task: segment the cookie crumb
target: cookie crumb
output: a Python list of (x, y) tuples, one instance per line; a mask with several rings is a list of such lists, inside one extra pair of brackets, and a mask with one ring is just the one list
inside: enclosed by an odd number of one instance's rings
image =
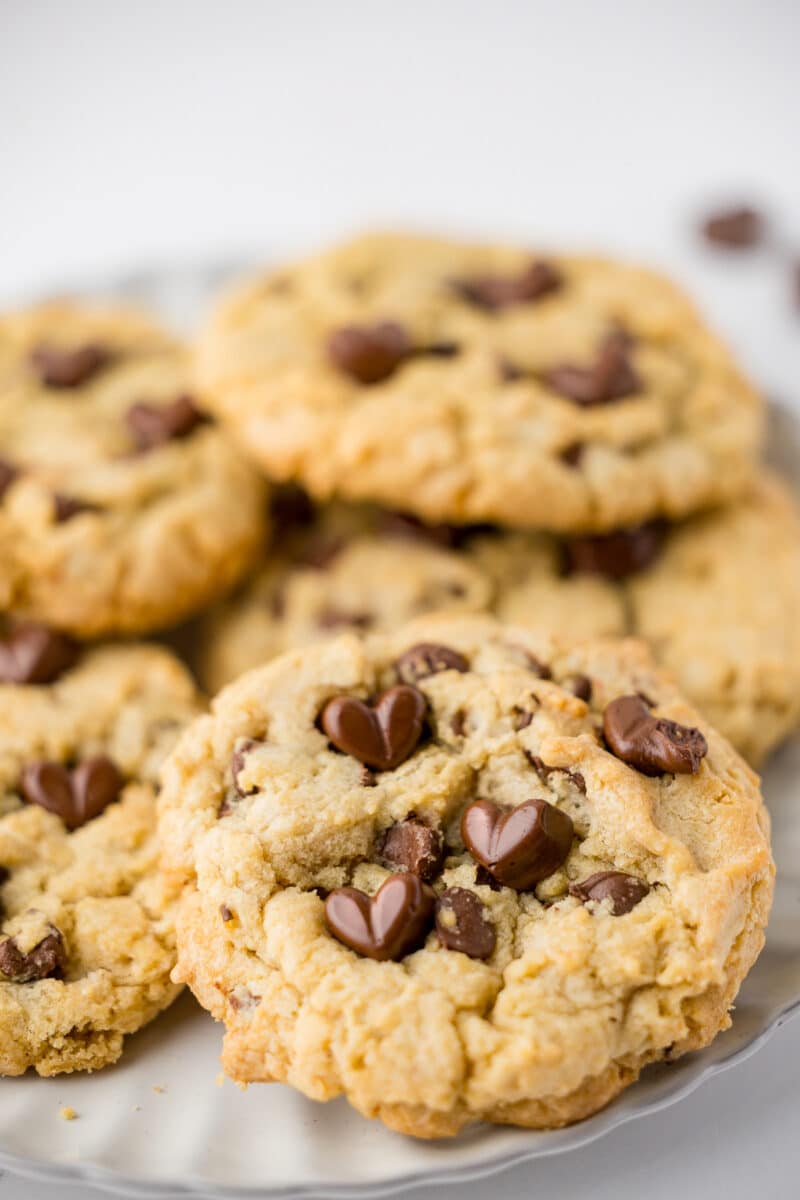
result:
[(77, 1119), (78, 1115), (75, 1109), (70, 1106), (63, 1106), (60, 1110), (60, 1117), (66, 1121), (73, 1121)]

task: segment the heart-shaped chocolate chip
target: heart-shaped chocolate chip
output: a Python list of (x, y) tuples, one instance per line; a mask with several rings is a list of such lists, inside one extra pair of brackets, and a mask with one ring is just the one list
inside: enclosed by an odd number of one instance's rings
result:
[(145, 403), (134, 404), (126, 413), (126, 422), (139, 451), (146, 451), (171, 441), (185, 438), (208, 419), (195, 405), (190, 396), (182, 394), (172, 402), (158, 406)]
[(379, 853), (383, 860), (397, 867), (401, 867), (428, 882), (432, 881), (440, 871), (444, 855), (444, 843), (440, 832), (412, 819), (408, 819), (388, 828), (380, 845)]
[(451, 669), (461, 673), (468, 672), (469, 664), (465, 657), (455, 650), (447, 646), (434, 643), (419, 643), (413, 646), (397, 659), (395, 665), (398, 675), (403, 682), (414, 685), (419, 680)]
[(422, 944), (430, 926), (435, 903), (435, 892), (414, 874), (401, 873), (389, 876), (374, 897), (352, 887), (336, 889), (329, 894), (325, 902), (326, 921), (331, 934), (359, 954), (381, 961), (400, 959)]
[(59, 930), (51, 925), (52, 932), (48, 934), (25, 955), (12, 937), (0, 943), (0, 973), (15, 983), (27, 983), (38, 980), (60, 976), (64, 971), (66, 964), (66, 952), (62, 935)]
[(632, 910), (649, 892), (649, 887), (643, 880), (624, 872), (610, 870), (598, 872), (577, 883), (570, 885), (569, 893), (585, 903), (590, 901), (599, 902), (610, 900), (612, 914), (616, 916), (622, 915)]
[(603, 732), (606, 743), (614, 755), (647, 776), (654, 776), (662, 773), (695, 774), (708, 751), (707, 740), (698, 728), (684, 726), (669, 719), (654, 717), (641, 695), (635, 694), (620, 697), (610, 702), (604, 711)]
[(562, 277), (552, 265), (542, 260), (532, 262), (516, 275), (483, 275), (454, 281), (452, 286), (460, 297), (470, 303), (489, 312), (498, 311), (514, 305), (533, 302), (562, 287)]
[(485, 907), (479, 897), (467, 888), (453, 887), (445, 890), (436, 902), (436, 931), (441, 944), (447, 949), (461, 952), (473, 958), (486, 959), (493, 953), (496, 943), (496, 934)]
[(321, 722), (323, 729), (335, 747), (368, 766), (381, 770), (392, 770), (408, 758), (415, 748), (421, 736), (427, 705), (424, 695), (417, 689), (408, 685), (399, 685), (386, 691), (373, 706), (351, 696), (338, 696), (328, 702), (322, 711)]
[(528, 800), (514, 809), (504, 810), (489, 800), (479, 800), (468, 806), (462, 817), (461, 829), (463, 841), (475, 859), (488, 870), (499, 883), (519, 891), (529, 889), (558, 869), (566, 859), (572, 844), (573, 824), (568, 814), (539, 798)]
[(77, 644), (65, 635), (50, 629), (45, 625), (32, 622), (19, 623), (0, 643), (0, 682), (19, 684), (44, 684), (52, 682), (77, 661), (79, 650)]
[(328, 341), (328, 355), (333, 364), (341, 371), (362, 384), (369, 385), (384, 381), (413, 353), (412, 343), (404, 327), (397, 322), (386, 321), (370, 325), (354, 325), (343, 327), (333, 332)]
[(98, 756), (83, 761), (71, 771), (59, 762), (40, 760), (30, 763), (22, 770), (21, 789), (26, 800), (60, 816), (69, 830), (74, 830), (102, 813), (108, 805), (116, 801), (123, 786), (123, 778), (112, 760), (105, 756)]
[(30, 360), (42, 384), (51, 389), (68, 389), (75, 388), (90, 380), (93, 376), (110, 362), (111, 354), (106, 348), (98, 344), (87, 344), (71, 348), (58, 347), (46, 344), (40, 344), (31, 353)]

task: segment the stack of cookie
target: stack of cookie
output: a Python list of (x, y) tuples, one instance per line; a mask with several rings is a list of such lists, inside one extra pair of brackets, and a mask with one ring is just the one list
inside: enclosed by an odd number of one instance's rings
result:
[[(0, 600), (11, 619), (0, 657), (4, 786), (0, 802), (3, 929), (0, 951), (0, 1072), (97, 1067), (119, 1055), (123, 1037), (166, 1005), (183, 982), (227, 1029), (222, 1064), (236, 1081), (285, 1080), (318, 1101), (343, 1094), (363, 1113), (416, 1136), (448, 1136), (476, 1119), (549, 1128), (589, 1115), (636, 1078), (643, 1065), (704, 1045), (727, 1025), (734, 995), (761, 947), (773, 889), (767, 818), (756, 777), (737, 751), (756, 764), (800, 721), (800, 522), (787, 488), (759, 464), (764, 405), (686, 299), (660, 276), (603, 260), (532, 257), (525, 250), (373, 236), (257, 280), (223, 301), (199, 339), (190, 378), (185, 351), (139, 317), (54, 307), (0, 322), (0, 446), (2, 473)], [(186, 672), (162, 649), (74, 641), (158, 630), (204, 610), (192, 660), (209, 694), (228, 684), (204, 716)], [(159, 867), (152, 823), (155, 774), (164, 757)]]

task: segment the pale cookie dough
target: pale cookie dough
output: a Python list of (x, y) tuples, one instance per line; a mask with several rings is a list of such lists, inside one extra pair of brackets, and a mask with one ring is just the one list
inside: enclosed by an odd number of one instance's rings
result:
[(707, 330), (689, 300), (666, 279), (647, 270), (596, 258), (537, 256), (526, 250), (389, 234), (366, 236), (296, 265), (280, 268), (240, 288), (221, 303), (200, 340), (197, 382), (207, 404), (272, 478), (298, 481), (318, 498), (341, 497), (406, 509), (430, 521), (481, 522), (563, 531), (600, 530), (661, 516), (674, 518), (740, 495), (751, 477), (762, 437), (763, 405), (720, 342)]
[(83, 637), (140, 632), (175, 624), (238, 581), (265, 539), (263, 483), (216, 426), (200, 421), (189, 397), (190, 370), (187, 350), (144, 317), (127, 310), (83, 306), (64, 302), (0, 317), (0, 606), (48, 622)]
[[(31, 1067), (44, 1076), (79, 1070), (95, 1070), (120, 1058), (124, 1036), (142, 1027), (171, 1003), (180, 989), (169, 977), (175, 958), (174, 912), (178, 889), (159, 873), (154, 819), (158, 768), (181, 728), (201, 710), (190, 676), (166, 650), (144, 646), (110, 646), (86, 651), (50, 683), (0, 683), (0, 1074), (19, 1075)], [(72, 770), (72, 798), (63, 773), (61, 764)]]
[(286, 533), (268, 553), (262, 568), (237, 596), (217, 607), (205, 622), (199, 638), (201, 679), (211, 694), (249, 668), (264, 663), (280, 653), (352, 629), (362, 632), (394, 627), (415, 616), (440, 609), (478, 612), (489, 607), (495, 587), (483, 569), (447, 544), (447, 531), (425, 531), (395, 515), (366, 507), (332, 505)]
[[(202, 1004), (226, 1025), (222, 1065), (236, 1081), (285, 1081), (317, 1101), (343, 1094), (361, 1113), (418, 1137), (450, 1135), (477, 1119), (546, 1128), (583, 1118), (611, 1100), (648, 1063), (703, 1046), (727, 1025), (737, 989), (762, 946), (773, 886), (767, 815), (752, 771), (655, 668), (640, 642), (564, 642), (478, 616), (426, 618), (365, 641), (351, 634), (290, 654), (247, 674), (217, 697), (212, 712), (189, 727), (165, 765), (160, 826), (168, 866), (187, 882), (179, 919), (177, 980), (188, 982)], [(343, 885), (374, 895), (391, 874), (393, 893), (412, 897), (389, 921), (384, 941), (398, 961), (379, 961), (344, 944), (341, 906), (355, 903)], [(523, 854), (505, 843), (479, 867), (466, 849), (460, 822), (477, 800), (515, 812), (506, 833), (540, 807), (545, 815)], [(605, 719), (607, 736), (628, 760), (670, 761), (670, 773), (646, 774), (609, 751), (599, 731)], [(411, 678), (368, 716), (346, 696), (370, 702)], [(330, 736), (362, 743), (361, 760), (333, 747)], [(635, 723), (608, 706), (625, 694), (638, 715)], [(447, 840), (443, 867), (431, 841)], [(434, 932), (429, 891), (440, 897)], [(522, 877), (533, 861), (540, 869), (533, 884)], [(414, 821), (414, 838), (403, 844), (406, 818)]]

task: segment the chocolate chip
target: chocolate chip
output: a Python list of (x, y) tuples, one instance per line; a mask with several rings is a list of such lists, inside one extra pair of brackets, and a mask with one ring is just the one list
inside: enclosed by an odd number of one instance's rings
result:
[(220, 905), (219, 912), (224, 923), (230, 922), (233, 918), (234, 914), (231, 909), (224, 903)]
[(573, 824), (568, 815), (542, 799), (531, 799), (511, 810), (504, 810), (490, 800), (479, 800), (469, 805), (464, 812), (461, 825), (462, 838), (469, 851), (502, 885), (519, 890), (528, 890), (558, 869), (566, 859), (572, 844)]
[(575, 573), (596, 574), (615, 581), (621, 580), (644, 569), (653, 563), (659, 555), (666, 537), (666, 527), (663, 522), (653, 521), (634, 527), (620, 530), (607, 534), (577, 537), (563, 541), (563, 571), (566, 576)]
[(145, 403), (137, 403), (130, 407), (126, 414), (126, 422), (137, 447), (141, 451), (146, 451), (174, 440), (182, 439), (188, 436), (200, 425), (206, 422), (207, 418), (196, 406), (189, 395), (181, 395), (172, 402), (158, 406)]
[(6, 883), (10, 877), (10, 870), (6, 867), (0, 864), (0, 886)]
[(568, 778), (576, 789), (585, 795), (587, 790), (585, 780), (581, 773), (564, 767), (548, 765), (538, 756), (529, 751), (525, 751), (525, 756), (544, 783), (548, 783), (550, 774), (561, 773)]
[(321, 726), (335, 747), (368, 766), (381, 770), (393, 770), (412, 754), (421, 736), (427, 705), (424, 695), (415, 688), (408, 685), (398, 685), (384, 693), (373, 706), (346, 695), (335, 697), (326, 704), (321, 715)]
[(400, 679), (409, 684), (415, 684), (420, 680), (448, 670), (454, 670), (462, 674), (469, 670), (468, 660), (456, 650), (441, 644), (424, 642), (415, 644), (396, 660), (395, 668)]
[(593, 689), (592, 681), (587, 675), (580, 673), (576, 673), (567, 680), (566, 684), (575, 696), (588, 704), (591, 701)]
[(637, 877), (618, 871), (601, 871), (580, 882), (570, 885), (570, 894), (585, 903), (589, 901), (599, 902), (610, 899), (612, 913), (616, 916), (622, 915), (632, 910), (649, 892), (649, 886)]
[(87, 344), (70, 349), (62, 348), (46, 344), (39, 344), (31, 353), (30, 360), (42, 384), (52, 389), (68, 389), (75, 388), (87, 382), (111, 361), (111, 353), (100, 344)]
[(315, 514), (315, 507), (313, 502), (305, 491), (297, 484), (274, 485), (270, 499), (270, 515), (275, 534), (281, 536), (297, 528), (305, 527), (313, 521)]
[(478, 886), (488, 886), (492, 891), (497, 892), (502, 890), (502, 886), (486, 868), (482, 864), (477, 864), (475, 870), (475, 884)]
[(52, 499), (55, 522), (61, 524), (67, 522), (76, 515), (92, 512), (96, 513), (102, 510), (100, 506), (92, 502), (62, 493), (53, 493)]
[(607, 340), (601, 348), (593, 364), (587, 367), (568, 363), (558, 365), (545, 372), (542, 377), (545, 383), (560, 395), (582, 406), (587, 407), (608, 403), (630, 396), (640, 390), (641, 383), (629, 360), (627, 350), (616, 341)]
[(389, 876), (373, 898), (352, 886), (333, 890), (325, 901), (325, 915), (328, 928), (337, 939), (359, 954), (381, 961), (397, 961), (420, 946), (424, 941), (431, 923), (435, 902), (435, 892), (414, 874), (406, 872)]
[(580, 466), (583, 456), (585, 448), (583, 443), (577, 441), (570, 444), (562, 450), (559, 457), (564, 464), (569, 467), (576, 468)]
[(739, 206), (714, 213), (705, 219), (702, 225), (702, 231), (706, 239), (713, 244), (733, 249), (745, 249), (753, 247), (762, 240), (765, 230), (765, 221), (761, 214), (751, 207)]
[(238, 744), (231, 757), (231, 772), (234, 788), (238, 796), (242, 797), (253, 794), (257, 789), (253, 788), (247, 791), (240, 787), (237, 777), (245, 765), (247, 756), (251, 750), (260, 743), (254, 739), (246, 738)]
[(439, 874), (444, 856), (444, 845), (441, 833), (415, 820), (406, 820), (391, 827), (386, 831), (379, 852), (382, 859), (394, 866), (404, 868), (427, 882), (431, 882)]
[(459, 708), (455, 712), (451, 717), (450, 722), (450, 729), (454, 736), (459, 737), (464, 736), (466, 727), (466, 715), (463, 709)]
[(375, 619), (373, 615), (368, 613), (348, 612), (329, 606), (320, 611), (317, 615), (316, 622), (319, 627), (325, 629), (334, 629), (344, 627), (349, 627), (361, 630), (368, 630), (374, 623)]
[(377, 786), (377, 780), (373, 772), (367, 766), (362, 766), (360, 777), (361, 786), (368, 787), (373, 787)]
[(343, 327), (333, 332), (328, 341), (328, 356), (337, 368), (362, 384), (369, 385), (384, 381), (414, 352), (411, 341), (404, 327), (396, 322), (387, 321), (369, 325), (355, 325)]
[(75, 663), (79, 654), (79, 647), (72, 639), (41, 624), (32, 622), (25, 622), (17, 625), (0, 643), (0, 683), (27, 684), (46, 684), (54, 681)]
[(547, 681), (553, 677), (550, 667), (544, 663), (532, 652), (525, 647), (517, 643), (506, 643), (506, 648), (510, 651), (517, 662), (539, 678)]
[(296, 558), (297, 565), (318, 570), (326, 570), (345, 548), (347, 544), (347, 538), (338, 535), (334, 536), (320, 535), (310, 539)]
[(73, 830), (101, 814), (107, 806), (117, 800), (124, 781), (112, 760), (105, 756), (98, 756), (84, 761), (71, 770), (54, 761), (38, 760), (27, 765), (22, 771), (21, 790), (26, 800), (60, 816), (69, 830)]
[(2, 499), (8, 489), (19, 475), (19, 470), (10, 462), (6, 459), (0, 457), (0, 499)]
[(515, 707), (512, 720), (512, 726), (514, 730), (518, 732), (528, 727), (532, 723), (533, 717), (533, 712)]
[(10, 938), (0, 943), (0, 972), (14, 983), (25, 983), (60, 976), (64, 971), (66, 964), (66, 951), (61, 933), (52, 926), (52, 932), (48, 934), (25, 955), (20, 951), (15, 939)]
[(648, 776), (664, 773), (695, 774), (708, 751), (706, 739), (699, 729), (681, 725), (671, 720), (654, 717), (640, 695), (627, 695), (615, 699), (606, 707), (603, 720), (603, 734), (608, 747), (616, 757)]
[(561, 288), (563, 281), (558, 271), (549, 263), (540, 260), (532, 262), (517, 275), (502, 275), (488, 274), (454, 281), (452, 287), (461, 298), (482, 309), (493, 312), (515, 305), (536, 301)]
[(438, 524), (426, 524), (413, 515), (386, 509), (381, 515), (379, 523), (379, 530), (391, 536), (402, 537), (431, 543), (444, 548), (458, 548), (464, 541), (470, 532), (469, 528), (442, 523)]
[(486, 960), (493, 953), (496, 943), (496, 933), (483, 904), (476, 894), (462, 887), (447, 888), (437, 901), (435, 922), (437, 935), (442, 945), (448, 950), (459, 951), (473, 958)]

